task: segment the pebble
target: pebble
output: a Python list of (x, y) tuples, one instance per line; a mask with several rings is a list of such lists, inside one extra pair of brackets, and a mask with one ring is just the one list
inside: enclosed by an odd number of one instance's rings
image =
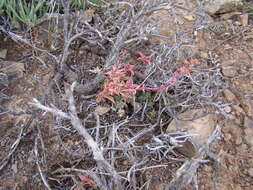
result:
[(242, 144), (241, 147), (242, 151), (246, 151), (248, 148), (246, 144)]
[(236, 96), (229, 90), (226, 89), (226, 91), (225, 89), (223, 93), (226, 99), (231, 102), (235, 100), (236, 100)]
[(104, 115), (110, 111), (112, 109), (109, 107), (101, 106), (97, 106), (95, 109), (95, 111), (97, 114), (102, 116), (103, 115)]
[(248, 173), (252, 178), (253, 176), (253, 168), (249, 168), (251, 169), (248, 169)]
[(250, 118), (246, 117), (245, 116), (244, 123), (244, 127), (247, 128), (253, 128), (253, 122)]
[(126, 160), (125, 159), (122, 163), (122, 165), (126, 166), (127, 164), (128, 166), (128, 161)]
[(1, 58), (5, 59), (7, 55), (7, 49), (3, 49), (1, 50), (0, 51), (0, 58)]
[(248, 145), (251, 145), (249, 146), (253, 147), (253, 129), (251, 128), (247, 128), (244, 130), (245, 134), (245, 139)]
[(238, 26), (241, 26), (243, 24), (241, 22), (237, 21), (235, 21), (234, 24)]
[(195, 20), (194, 16), (192, 15), (186, 15), (184, 16), (183, 16), (186, 20), (191, 21)]
[(229, 134), (225, 134), (224, 140), (227, 141), (229, 141), (232, 137), (232, 135), (228, 133)]
[(227, 44), (224, 46), (225, 51), (226, 50), (232, 50), (233, 49), (231, 45)]
[(224, 75), (224, 76), (231, 77), (233, 77), (237, 75), (237, 72), (235, 68), (231, 66), (229, 67), (224, 67), (223, 66), (222, 71)]
[(241, 136), (238, 136), (236, 139), (236, 140), (235, 144), (238, 145), (240, 145), (242, 143), (242, 139)]
[(225, 106), (227, 107), (224, 107), (225, 112), (227, 113), (231, 113), (232, 110), (230, 106)]
[(253, 158), (252, 158), (248, 160), (249, 164), (249, 165), (253, 165)]

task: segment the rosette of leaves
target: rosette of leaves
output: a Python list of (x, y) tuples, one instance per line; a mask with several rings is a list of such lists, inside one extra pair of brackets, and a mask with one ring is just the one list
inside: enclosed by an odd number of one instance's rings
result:
[[(7, 15), (11, 22), (11, 24), (15, 26), (19, 22), (31, 27), (34, 27), (38, 22), (39, 18), (43, 17), (46, 13), (58, 12), (63, 9), (63, 8), (60, 1), (38, 0), (0, 0), (0, 15), (4, 13)], [(71, 10), (88, 8), (91, 7), (100, 7), (102, 3), (102, 1), (100, 0), (71, 0), (70, 2)]]
[(12, 0), (8, 0), (8, 2), (5, 0), (6, 1), (4, 6), (5, 8), (5, 10), (12, 23), (13, 24), (17, 24), (15, 23), (20, 22), (24, 23), (24, 24), (32, 27), (35, 26), (39, 18), (46, 14), (48, 12), (49, 12), (51, 7), (46, 5), (46, 0), (34, 0), (28, 1)]
[(102, 2), (101, 0), (72, 0), (70, 4), (71, 4), (71, 7), (81, 9), (91, 7), (97, 7), (101, 6)]
[(7, 0), (1, 0), (0, 3), (0, 17), (4, 12), (4, 10), (6, 2), (5, 1)]

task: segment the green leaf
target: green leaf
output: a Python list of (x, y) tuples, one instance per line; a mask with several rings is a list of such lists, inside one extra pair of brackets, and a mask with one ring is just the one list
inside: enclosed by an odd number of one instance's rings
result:
[[(19, 20), (23, 20), (22, 19), (17, 13), (12, 6), (8, 6), (7, 5), (9, 14), (12, 18), (13, 20), (15, 17), (19, 19)], [(13, 14), (13, 15), (12, 16), (12, 14)]]
[(35, 12), (36, 12), (41, 9), (42, 9), (45, 2), (46, 1), (43, 0), (39, 1), (39, 2), (35, 8)]
[(102, 1), (100, 0), (87, 0), (89, 4), (93, 5), (94, 6), (101, 6), (102, 5)]
[(26, 16), (26, 9), (25, 11), (26, 7), (26, 3), (21, 3), (23, 2), (19, 1), (19, 6), (17, 10), (18, 12), (17, 14), (16, 10), (15, 13), (18, 15), (19, 12), (19, 14), (21, 18), (21, 20), (25, 18)]

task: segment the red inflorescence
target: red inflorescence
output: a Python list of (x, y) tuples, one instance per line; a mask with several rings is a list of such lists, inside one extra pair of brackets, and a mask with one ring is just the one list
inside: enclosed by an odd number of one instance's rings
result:
[[(189, 74), (192, 65), (201, 63), (198, 60), (194, 59), (192, 60), (183, 62), (183, 66), (178, 69), (178, 71), (174, 72), (172, 76), (169, 81), (159, 87), (154, 88), (146, 87), (141, 86), (133, 83), (134, 69), (134, 65), (128, 64), (126, 64), (122, 67), (117, 66), (117, 65), (112, 67), (112, 70), (106, 73), (107, 77), (104, 83), (104, 86), (102, 92), (98, 95), (97, 100), (97, 102), (102, 102), (106, 100), (110, 100), (111, 102), (115, 103), (113, 96), (116, 95), (123, 97), (125, 99), (131, 98), (137, 91), (151, 90), (154, 91), (163, 90), (177, 82), (180, 76)], [(151, 60), (151, 56), (145, 56), (143, 53), (139, 52), (140, 57), (137, 59), (143, 62), (142, 63), (146, 64), (150, 64)]]

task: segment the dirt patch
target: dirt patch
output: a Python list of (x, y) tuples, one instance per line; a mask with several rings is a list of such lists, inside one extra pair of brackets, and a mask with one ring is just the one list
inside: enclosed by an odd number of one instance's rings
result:
[[(136, 3), (134, 10), (125, 5), (121, 8), (112, 4), (113, 9), (105, 10), (91, 10), (88, 18), (74, 20), (75, 16), (70, 17), (75, 23), (74, 34), (83, 33), (68, 46), (68, 54), (64, 53), (64, 19), (60, 16), (59, 30), (53, 41), (43, 25), (33, 29), (33, 33), (22, 37), (32, 44), (19, 43), (9, 40), (1, 46), (7, 49), (6, 61), (13, 61), (23, 63), (25, 68), (20, 78), (10, 83), (2, 92), (12, 98), (2, 100), (1, 104), (5, 109), (1, 115), (0, 166), (5, 165), (2, 171), (0, 189), (50, 189), (72, 189), (76, 190), (85, 189), (136, 189), (164, 190), (174, 187), (181, 189), (209, 189), (248, 190), (252, 189), (253, 165), (253, 104), (252, 95), (253, 49), (252, 42), (253, 31), (252, 26), (240, 23), (239, 17), (232, 17), (223, 21), (221, 14), (213, 17), (207, 15), (198, 4), (187, 1), (179, 1), (172, 9), (167, 7), (162, 11), (158, 9), (142, 18), (133, 14), (143, 6), (156, 6)], [(85, 138), (81, 130), (75, 127), (72, 116), (78, 118), (98, 147), (97, 152), (101, 149), (103, 154), (102, 162), (94, 156), (96, 152)], [(75, 113), (70, 111), (71, 84), (75, 81), (79, 84), (74, 89)], [(50, 110), (43, 107), (39, 111), (31, 103), (35, 97)], [(212, 124), (211, 130), (207, 132), (205, 124), (201, 121), (208, 117), (208, 124)], [(196, 138), (190, 136), (196, 132), (202, 142), (194, 146)], [(221, 133), (210, 140), (213, 131), (220, 127)], [(132, 16), (126, 23), (128, 28), (123, 25), (123, 21)], [(98, 94), (102, 94), (104, 99), (98, 101)], [(166, 129), (173, 124), (174, 131)], [(8, 155), (15, 149), (15, 144), (19, 145), (9, 157)], [(197, 130), (192, 130), (197, 123)], [(203, 110), (196, 113), (192, 110)], [(211, 147), (209, 140), (214, 142)], [(107, 14), (115, 16), (109, 18)], [(121, 79), (116, 81), (115, 76)], [(82, 12), (77, 14), (86, 15)]]

